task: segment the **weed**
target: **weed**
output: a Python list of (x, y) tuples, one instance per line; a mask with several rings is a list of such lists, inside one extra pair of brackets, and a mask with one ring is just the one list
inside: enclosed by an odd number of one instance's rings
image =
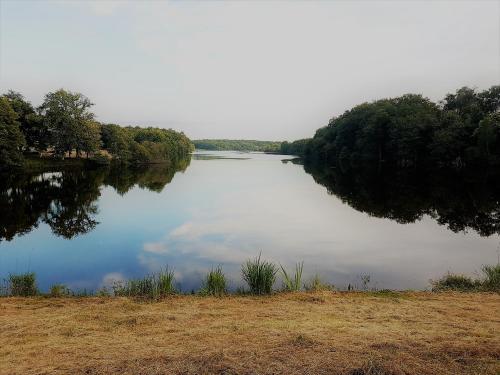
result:
[(283, 277), (283, 289), (286, 291), (300, 291), (302, 284), (302, 280), (303, 262), (296, 264), (295, 271), (294, 275), (288, 274), (285, 269), (282, 265), (280, 265)]
[(242, 275), (244, 280), (248, 285), (252, 294), (262, 295), (263, 294), (270, 294), (276, 279), (277, 268), (273, 263), (265, 261), (261, 261), (261, 254), (254, 260), (248, 260), (242, 267)]

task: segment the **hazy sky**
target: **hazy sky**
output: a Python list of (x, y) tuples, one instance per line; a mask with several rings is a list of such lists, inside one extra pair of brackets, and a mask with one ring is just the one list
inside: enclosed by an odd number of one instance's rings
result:
[(235, 2), (85, 1), (18, 1), (0, 0), (0, 88), (20, 91), (37, 106), (45, 93), (62, 87), (84, 93), (96, 104), (94, 109), (99, 121), (138, 125), (152, 125), (183, 130), (190, 138), (246, 138), (280, 140), (312, 136), (317, 128), (326, 124), (329, 118), (361, 102), (410, 92), (421, 93), (435, 101), (465, 84), (483, 89), (500, 82), (500, 1), (434, 1), (268, 2)]

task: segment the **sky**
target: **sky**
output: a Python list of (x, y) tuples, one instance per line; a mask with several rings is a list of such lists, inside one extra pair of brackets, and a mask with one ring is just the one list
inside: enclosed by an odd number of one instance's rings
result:
[(316, 129), (327, 124), (329, 119), (362, 102), (409, 93), (418, 93), (437, 101), (464, 85), (484, 89), (500, 83), (500, 1), (384, 1), (258, 2), (68, 1), (28, 1), (0, 0), (0, 92), (10, 89), (19, 91), (35, 105), (40, 105), (46, 93), (61, 88), (83, 93), (96, 105), (92, 108), (100, 122), (127, 125), (156, 126), (184, 131), (190, 138), (226, 138), (276, 140), (291, 140), (312, 136)]

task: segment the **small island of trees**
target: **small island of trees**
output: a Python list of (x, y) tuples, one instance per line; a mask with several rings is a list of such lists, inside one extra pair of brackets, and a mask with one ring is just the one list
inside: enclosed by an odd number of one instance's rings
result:
[(60, 89), (46, 94), (43, 102), (37, 109), (18, 92), (10, 91), (0, 97), (0, 170), (20, 168), (26, 165), (26, 159), (34, 155), (44, 159), (85, 158), (101, 164), (113, 161), (130, 164), (173, 163), (186, 156), (194, 149), (191, 141), (182, 133), (170, 129), (133, 127), (129, 126), (124, 127), (113, 124), (103, 124), (96, 121), (94, 113), (90, 110), (93, 104), (85, 95)]

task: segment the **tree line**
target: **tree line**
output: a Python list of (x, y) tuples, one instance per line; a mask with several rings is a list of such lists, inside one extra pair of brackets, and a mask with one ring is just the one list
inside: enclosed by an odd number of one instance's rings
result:
[(18, 92), (10, 91), (0, 97), (0, 169), (22, 167), (26, 154), (37, 154), (41, 156), (57, 158), (73, 157), (77, 158), (86, 157), (105, 164), (111, 160), (129, 164), (141, 164), (176, 161), (188, 155), (194, 149), (191, 141), (182, 133), (170, 129), (133, 127), (99, 123), (91, 109), (93, 103), (84, 95), (60, 89), (46, 94), (43, 103), (36, 108)]
[(194, 140), (192, 141), (196, 149), (220, 151), (247, 151), (270, 152), (279, 152), (280, 150), (281, 142), (277, 141), (242, 140), (216, 139), (202, 139), (200, 140)]
[(442, 101), (435, 103), (420, 95), (409, 94), (398, 97), (360, 104), (329, 121), (328, 125), (317, 130), (313, 138), (282, 145), (282, 152), (292, 150), (286, 153), (303, 155), (308, 160), (336, 166), (349, 167), (377, 163), (383, 163), (399, 167), (438, 166), (451, 166), (459, 168), (480, 163), (495, 165), (500, 164), (500, 85), (479, 92), (469, 87), (462, 87), (454, 93), (446, 95)]

